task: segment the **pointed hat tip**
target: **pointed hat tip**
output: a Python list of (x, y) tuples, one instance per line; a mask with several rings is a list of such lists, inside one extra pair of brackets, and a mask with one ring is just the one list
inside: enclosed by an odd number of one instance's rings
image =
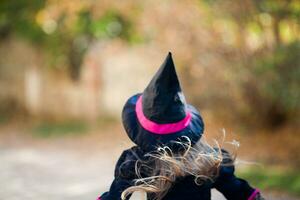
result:
[(161, 66), (162, 71), (164, 69), (168, 69), (173, 68), (174, 72), (175, 71), (175, 67), (174, 62), (172, 57), (172, 53), (169, 51), (166, 57), (164, 62)]
[(167, 57), (166, 58), (166, 62), (171, 62), (174, 66), (173, 61), (172, 54), (169, 50)]

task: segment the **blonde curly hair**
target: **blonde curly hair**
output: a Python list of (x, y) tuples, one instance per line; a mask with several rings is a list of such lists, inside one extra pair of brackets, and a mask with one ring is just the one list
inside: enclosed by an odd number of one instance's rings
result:
[[(221, 142), (214, 140), (214, 148), (207, 143), (205, 139), (202, 139), (193, 145), (188, 137), (184, 136), (178, 141), (173, 141), (173, 143), (181, 147), (182, 151), (177, 152), (173, 152), (169, 146), (158, 147), (156, 151), (146, 154), (145, 157), (149, 157), (148, 161), (137, 160), (135, 164), (135, 173), (138, 178), (134, 180), (135, 185), (130, 187), (123, 191), (121, 196), (122, 200), (125, 200), (128, 196), (134, 192), (139, 191), (152, 194), (154, 199), (159, 200), (163, 198), (179, 177), (193, 176), (194, 178), (195, 184), (200, 185), (207, 181), (213, 181), (218, 175), (219, 168), (225, 158), (226, 157), (230, 157), (231, 162), (225, 165), (232, 165), (236, 157), (236, 153), (230, 154), (222, 154), (221, 147), (225, 140), (225, 131)], [(146, 176), (141, 176), (141, 171), (146, 172)], [(236, 147), (238, 147), (238, 143), (231, 143)]]

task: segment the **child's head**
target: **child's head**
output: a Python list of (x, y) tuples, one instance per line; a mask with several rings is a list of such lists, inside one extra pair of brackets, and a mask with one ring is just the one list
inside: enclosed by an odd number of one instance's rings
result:
[[(185, 98), (181, 89), (172, 58), (171, 53), (169, 53), (165, 61), (160, 68), (142, 94), (138, 94), (131, 97), (126, 103), (123, 109), (122, 116), (123, 124), (128, 135), (133, 142), (146, 152), (154, 151), (159, 146), (171, 145), (172, 141), (176, 141), (183, 137), (187, 137), (190, 141), (192, 145), (198, 142), (202, 135), (204, 128), (204, 124), (202, 118), (196, 108), (186, 103)], [(171, 151), (176, 151), (175, 146)]]

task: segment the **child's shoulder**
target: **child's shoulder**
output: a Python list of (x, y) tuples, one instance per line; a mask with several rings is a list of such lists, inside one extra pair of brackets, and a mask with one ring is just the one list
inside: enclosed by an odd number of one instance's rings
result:
[(129, 161), (135, 161), (140, 160), (144, 157), (144, 153), (138, 146), (134, 146), (130, 148), (123, 151), (119, 158), (118, 163), (120, 162)]
[(119, 177), (120, 176), (124, 178), (130, 178), (127, 176), (131, 176), (135, 175), (135, 166), (137, 161), (140, 160), (143, 155), (139, 147), (135, 146), (132, 147), (123, 151), (119, 158), (119, 159), (116, 165), (115, 172), (115, 176)]
[(221, 164), (220, 165), (218, 169), (218, 174), (217, 179), (222, 179), (233, 176), (234, 174), (235, 168), (234, 163), (234, 159), (231, 153), (225, 149), (222, 149), (214, 148), (214, 150), (219, 151), (220, 151), (222, 158)]

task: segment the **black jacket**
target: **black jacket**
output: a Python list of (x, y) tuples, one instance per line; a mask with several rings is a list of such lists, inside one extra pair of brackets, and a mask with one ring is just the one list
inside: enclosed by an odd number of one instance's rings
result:
[[(183, 178), (179, 178), (163, 199), (164, 200), (211, 200), (211, 189), (214, 188), (221, 192), (227, 199), (232, 200), (246, 200), (250, 197), (254, 190), (246, 181), (238, 178), (234, 175), (234, 166), (221, 166), (220, 169), (219, 174), (215, 181), (216, 182), (207, 182), (200, 186), (196, 185), (194, 181), (194, 177), (188, 176)], [(117, 163), (115, 170), (115, 178), (111, 186), (109, 191), (101, 195), (99, 199), (104, 200), (121, 200), (121, 193), (127, 188), (134, 184), (133, 180), (137, 178), (135, 174), (135, 164), (136, 160), (140, 159), (144, 159), (144, 154), (142, 150), (136, 146), (124, 151), (120, 157)], [(148, 194), (148, 199), (152, 199), (151, 198)], [(224, 163), (229, 162), (225, 160)]]

